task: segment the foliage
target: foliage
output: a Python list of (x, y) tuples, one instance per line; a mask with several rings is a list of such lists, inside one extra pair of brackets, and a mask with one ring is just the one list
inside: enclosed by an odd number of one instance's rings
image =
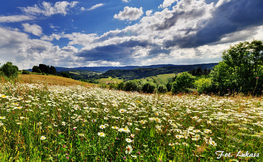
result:
[(11, 78), (17, 78), (18, 74), (18, 68), (17, 66), (12, 64), (12, 62), (7, 62), (7, 63), (3, 65), (1, 69), (6, 77)]
[(26, 70), (24, 70), (23, 69), (22, 74), (30, 74), (30, 72)]
[(69, 73), (65, 72), (60, 72), (60, 75), (67, 78), (72, 78), (72, 77)]
[(159, 87), (157, 88), (159, 93), (166, 93), (167, 91), (167, 87), (164, 85), (162, 84), (157, 86)]
[[(241, 92), (245, 94), (249, 94), (255, 90), (257, 94), (261, 94), (262, 86), (263, 82), (262, 77), (263, 54), (262, 56), (263, 46), (262, 42), (257, 40), (253, 40), (252, 42), (242, 42), (233, 46), (223, 52), (223, 57), (222, 55), (223, 63), (219, 64), (216, 66), (212, 75), (215, 82), (218, 86), (218, 90), (225, 91), (228, 89), (233, 92)], [(255, 78), (260, 77), (257, 79)], [(257, 88), (256, 86), (257, 83)]]
[(154, 92), (156, 88), (156, 84), (152, 82), (148, 82), (144, 83), (142, 87), (142, 91), (146, 93), (153, 93)]
[(203, 78), (199, 79), (194, 82), (194, 86), (196, 87), (198, 92), (200, 93), (205, 92), (203, 91), (210, 92), (211, 90), (212, 84), (212, 80), (209, 78)]
[(126, 91), (140, 91), (141, 89), (141, 83), (137, 80), (132, 80), (125, 82), (124, 89)]
[(184, 72), (180, 74), (179, 74), (175, 80), (172, 85), (172, 91), (173, 93), (182, 92), (187, 92), (189, 91), (185, 88), (189, 88), (193, 87), (193, 82), (194, 84), (195, 77), (188, 73), (189, 72)]
[(167, 91), (170, 92), (172, 88), (172, 83), (170, 82), (169, 81), (166, 85)]
[(32, 72), (41, 73), (43, 72), (38, 68), (40, 67), (37, 66), (33, 66), (32, 71)]
[(123, 90), (124, 86), (124, 82), (120, 82), (117, 87), (118, 90)]

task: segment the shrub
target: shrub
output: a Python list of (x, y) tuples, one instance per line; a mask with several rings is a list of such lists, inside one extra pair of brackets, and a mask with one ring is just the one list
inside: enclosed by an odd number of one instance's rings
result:
[(193, 82), (194, 84), (195, 77), (188, 73), (189, 72), (184, 72), (180, 74), (176, 77), (176, 78), (172, 85), (172, 91), (173, 93), (182, 92), (187, 92), (189, 91), (185, 88), (189, 88), (193, 87)]
[(11, 62), (8, 62), (2, 66), (2, 70), (5, 76), (9, 77), (7, 78), (13, 77), (11, 78), (16, 78), (18, 75), (18, 67), (14, 65), (13, 66)]
[(161, 93), (166, 93), (167, 91), (167, 87), (164, 85), (162, 84), (158, 86), (158, 92)]
[(144, 83), (142, 87), (142, 91), (146, 93), (153, 93), (156, 88), (156, 84), (151, 82), (147, 82), (145, 83)]
[(24, 70), (23, 69), (22, 74), (30, 74), (30, 72), (25, 70)]
[(124, 86), (124, 90), (127, 91), (140, 91), (140, 88), (137, 81), (133, 80), (129, 80), (131, 81), (127, 81)]
[(118, 91), (119, 90), (123, 90), (124, 84), (124, 82), (120, 82), (117, 86)]
[(117, 89), (117, 86), (119, 85), (112, 83), (109, 85), (110, 90), (111, 89)]
[(172, 88), (172, 83), (170, 82), (169, 81), (166, 85), (167, 91), (170, 92)]
[(203, 78), (199, 79), (194, 82), (194, 86), (196, 87), (198, 92), (201, 93), (205, 91), (207, 92), (211, 92), (210, 91), (212, 87), (212, 82), (210, 78)]

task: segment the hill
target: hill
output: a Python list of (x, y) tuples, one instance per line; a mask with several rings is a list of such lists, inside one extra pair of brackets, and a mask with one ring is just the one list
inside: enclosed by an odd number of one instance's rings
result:
[(188, 71), (201, 67), (202, 69), (207, 68), (207, 69), (211, 69), (216, 65), (219, 63), (210, 63), (208, 64), (204, 64), (186, 65), (177, 65), (167, 66), (155, 68), (138, 68), (130, 70), (110, 70), (102, 74), (100, 77), (105, 77), (103, 78), (112, 77), (117, 77), (122, 78), (126, 80), (130, 80), (143, 78), (151, 76), (154, 76), (162, 74), (177, 73)]
[(54, 85), (68, 86), (77, 85), (82, 85), (86, 87), (89, 87), (93, 85), (93, 84), (83, 82), (68, 78), (57, 76), (47, 75), (43, 75), (25, 74), (19, 74), (18, 77), (19, 82), (22, 83), (35, 83), (39, 84)]

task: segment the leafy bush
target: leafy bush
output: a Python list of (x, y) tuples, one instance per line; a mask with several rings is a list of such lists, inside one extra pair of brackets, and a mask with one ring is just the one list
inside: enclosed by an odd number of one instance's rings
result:
[(18, 67), (14, 65), (13, 66), (11, 62), (8, 62), (2, 66), (2, 70), (5, 76), (7, 76), (8, 78), (12, 77), (10, 78), (16, 78), (18, 75)]
[(138, 81), (134, 80), (129, 80), (131, 81), (127, 81), (124, 86), (124, 90), (127, 91), (140, 91), (140, 86), (138, 85)]
[(158, 92), (161, 93), (166, 93), (167, 91), (167, 87), (164, 85), (162, 84), (158, 86)]
[(172, 93), (183, 92), (187, 92), (189, 91), (185, 88), (189, 88), (193, 87), (193, 82), (194, 84), (195, 77), (188, 73), (188, 72), (184, 72), (180, 74), (176, 77), (176, 78), (172, 85)]
[(124, 84), (124, 82), (120, 82), (117, 86), (118, 91), (119, 90), (123, 90)]
[(208, 92), (210, 92), (210, 90), (212, 86), (212, 82), (210, 78), (203, 78), (199, 79), (194, 82), (194, 86), (196, 87), (198, 92), (201, 93), (205, 91)]
[(172, 88), (172, 83), (170, 82), (169, 81), (166, 85), (167, 91), (170, 92)]
[(156, 84), (151, 82), (147, 82), (145, 83), (144, 83), (142, 87), (142, 91), (146, 93), (153, 93), (156, 88)]
[(109, 85), (110, 90), (111, 89), (117, 89), (117, 86), (119, 85), (112, 83)]
[(30, 74), (30, 72), (25, 70), (24, 70), (23, 69), (22, 74)]

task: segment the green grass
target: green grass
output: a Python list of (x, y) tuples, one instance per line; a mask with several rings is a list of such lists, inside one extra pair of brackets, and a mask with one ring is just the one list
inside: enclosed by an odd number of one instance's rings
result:
[[(220, 161), (240, 160), (245, 161), (263, 161), (262, 149), (263, 145), (262, 134), (263, 122), (262, 118), (263, 110), (263, 98), (241, 97), (211, 97), (203, 95), (199, 96), (186, 94), (174, 96), (151, 94), (142, 94), (135, 92), (127, 92), (102, 89), (94, 87), (86, 88), (80, 85), (66, 86), (20, 83), (12, 84), (6, 83), (0, 85), (0, 157), (1, 161), (115, 161), (195, 161), (217, 161), (216, 151), (225, 151), (225, 153), (231, 153), (232, 157), (221, 157)], [(235, 157), (239, 151), (253, 153), (259, 153), (259, 157)]]
[(109, 77), (107, 78), (103, 78), (99, 79), (99, 84), (106, 84), (108, 80), (109, 81), (115, 81), (115, 83), (118, 83), (123, 82), (123, 79), (115, 78)]
[(171, 79), (175, 77), (175, 74), (173, 73), (169, 74), (162, 74), (155, 76), (154, 76), (143, 78), (140, 80), (153, 82), (154, 80), (158, 83), (156, 84), (162, 84), (166, 85), (169, 81), (169, 79)]

